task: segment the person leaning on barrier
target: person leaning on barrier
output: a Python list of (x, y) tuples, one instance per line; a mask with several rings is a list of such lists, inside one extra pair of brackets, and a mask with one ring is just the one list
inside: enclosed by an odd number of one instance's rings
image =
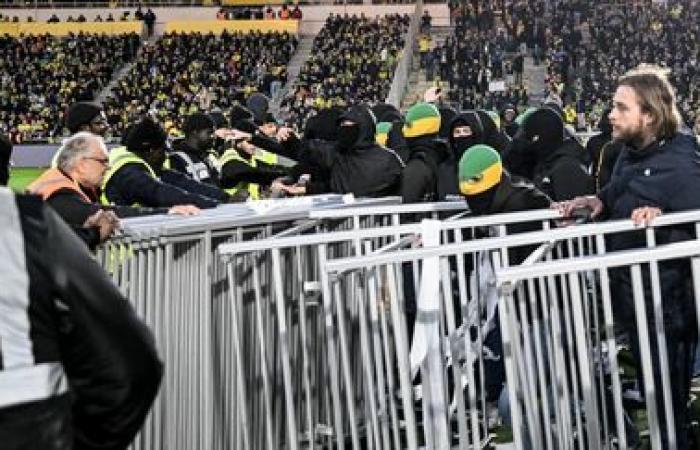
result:
[(587, 170), (585, 152), (581, 145), (574, 138), (566, 136), (563, 121), (560, 115), (549, 107), (543, 107), (533, 112), (524, 119), (522, 126), (515, 138), (507, 161), (512, 171), (531, 180), (542, 190), (556, 201), (568, 200), (580, 195), (593, 194), (593, 182)]
[(433, 202), (438, 200), (439, 196), (438, 187), (439, 167), (450, 155), (448, 144), (437, 137), (441, 127), (441, 115), (436, 106), (429, 103), (418, 103), (407, 110), (403, 132), (410, 152), (401, 176), (401, 195), (403, 203)]
[[(594, 218), (615, 219), (631, 218), (638, 225), (647, 224), (661, 214), (700, 208), (700, 166), (698, 159), (700, 149), (693, 136), (681, 132), (681, 118), (676, 106), (674, 92), (663, 69), (644, 65), (621, 76), (613, 100), (614, 104), (610, 117), (613, 139), (624, 146), (606, 187), (595, 196), (579, 197), (556, 205), (564, 216), (570, 216), (576, 208), (590, 208)], [(693, 294), (688, 282), (692, 278), (687, 261), (670, 261), (659, 264), (663, 305), (663, 318), (666, 336), (673, 408), (678, 448), (682, 450), (690, 449), (688, 430), (688, 406), (690, 379), (690, 368), (697, 338)], [(611, 286), (616, 314), (620, 323), (630, 335), (632, 348), (640, 375), (639, 345), (634, 314), (635, 308), (629, 270), (618, 269), (611, 272)], [(611, 236), (606, 244), (609, 251), (646, 247), (644, 231)], [(696, 238), (691, 231), (677, 227), (665, 227), (656, 231), (657, 244)], [(660, 384), (661, 372), (656, 333), (650, 335), (654, 377)], [(649, 311), (654, 311), (650, 301), (651, 293), (647, 279), (645, 283), (645, 300)], [(657, 385), (657, 407), (662, 411), (662, 389)], [(663, 447), (667, 448), (665, 419), (661, 424)], [(649, 318), (649, 330), (655, 330), (654, 321)]]
[(0, 446), (5, 450), (33, 449), (50, 450), (72, 450), (125, 449), (140, 429), (157, 393), (163, 370), (150, 331), (135, 315), (130, 305), (63, 221), (35, 196), (13, 195), (7, 188), (0, 188), (0, 226), (3, 230), (0, 242), (1, 265), (0, 317)]
[[(499, 153), (490, 146), (480, 144), (471, 147), (464, 152), (459, 163), (459, 190), (465, 197), (471, 213), (476, 216), (550, 208), (551, 203), (550, 198), (526, 180), (511, 176), (503, 167)], [(484, 361), (484, 378), (487, 402), (492, 403), (498, 400), (506, 380), (502, 343), (497, 313), (494, 320), (496, 325), (486, 337), (484, 343), (491, 351), (495, 357)], [(520, 265), (535, 248), (529, 247), (509, 248), (509, 265)], [(541, 229), (532, 223), (508, 224), (508, 235)]]
[(196, 181), (219, 186), (219, 177), (215, 165), (217, 158), (212, 155), (214, 142), (214, 133), (215, 129), (214, 122), (210, 116), (204, 113), (195, 113), (186, 118), (183, 126), (184, 138), (174, 141), (172, 150), (168, 155), (169, 168), (186, 175)]
[(257, 200), (261, 199), (262, 189), (272, 184), (274, 180), (288, 175), (288, 169), (276, 164), (278, 155), (259, 149), (249, 141), (252, 135), (260, 135), (262, 139), (269, 139), (268, 134), (272, 132), (272, 127), (264, 125), (258, 126), (253, 120), (254, 116), (251, 111), (239, 105), (235, 105), (231, 110), (230, 119), (233, 130), (218, 129), (216, 134), (229, 140), (229, 144), (219, 159), (220, 184), (229, 195)]
[(171, 208), (156, 208), (121, 206), (105, 207), (99, 204), (99, 191), (108, 168), (109, 158), (103, 138), (88, 132), (78, 132), (64, 142), (60, 149), (56, 167), (47, 170), (28, 186), (28, 192), (39, 196), (51, 206), (65, 222), (72, 226), (91, 248), (103, 241), (111, 235), (118, 223), (114, 215), (121, 218), (155, 214), (175, 214), (190, 215), (198, 213), (198, 208), (187, 205), (176, 206)]
[(148, 117), (134, 124), (127, 133), (124, 140), (125, 146), (112, 149), (109, 155), (109, 167), (103, 179), (101, 200), (103, 204), (156, 207), (170, 207), (178, 205), (193, 205), (199, 208), (211, 208), (228, 199), (228, 196), (217, 188), (193, 181), (181, 174), (163, 168), (166, 158), (167, 135), (161, 126)]
[(329, 192), (342, 194), (351, 193), (359, 197), (378, 197), (396, 195), (400, 188), (400, 179), (403, 163), (400, 157), (391, 150), (376, 144), (375, 139), (376, 126), (374, 116), (365, 105), (356, 105), (347, 110), (339, 119), (338, 128), (338, 140), (334, 142), (312, 139), (300, 139), (290, 128), (281, 128), (278, 133), (279, 143), (266, 139), (260, 139), (258, 135), (253, 136), (252, 143), (279, 155), (288, 157), (298, 162), (304, 167), (314, 167), (322, 178), (318, 179), (313, 178), (304, 186), (292, 186), (285, 188), (289, 194), (296, 195), (328, 193)]

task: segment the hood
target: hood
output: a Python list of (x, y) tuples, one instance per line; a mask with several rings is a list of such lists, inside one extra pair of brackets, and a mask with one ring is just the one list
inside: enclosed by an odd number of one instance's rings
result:
[(394, 106), (390, 104), (386, 103), (380, 103), (372, 107), (372, 112), (376, 118), (377, 122), (393, 122), (396, 120), (400, 120), (402, 119), (400, 111)]
[(484, 142), (483, 143), (495, 149), (499, 154), (503, 155), (506, 151), (509, 145), (509, 139), (500, 132), (496, 124), (488, 112), (481, 110), (476, 111), (481, 121), (484, 132), (483, 138)]
[(359, 135), (353, 146), (354, 147), (366, 147), (375, 145), (376, 123), (374, 115), (368, 107), (364, 105), (357, 105), (352, 107), (340, 116), (336, 124), (338, 127), (342, 121), (347, 120), (353, 121), (359, 125)]
[[(477, 144), (484, 144), (484, 128), (479, 114), (475, 111), (465, 111), (456, 116), (449, 125), (449, 130), (448, 141), (457, 160), (459, 160), (464, 152), (470, 147)], [(472, 136), (467, 142), (466, 140), (459, 142), (455, 141), (453, 134), (454, 128), (465, 125), (470, 127), (472, 131)]]
[(448, 140), (451, 135), (451, 128), (450, 126), (452, 122), (457, 115), (457, 111), (450, 107), (444, 106), (439, 107), (439, 111), (441, 118), (441, 124), (440, 129), (438, 134), (441, 139)]
[(327, 141), (337, 141), (338, 122), (344, 111), (338, 107), (333, 107), (331, 108), (323, 109), (316, 115), (307, 120), (304, 132), (304, 139), (319, 139)]
[(446, 141), (437, 138), (433, 135), (427, 135), (415, 138), (407, 139), (406, 141), (408, 145), (409, 159), (420, 154), (425, 154), (432, 160), (438, 164), (448, 159), (451, 155), (450, 147)]
[(534, 112), (526, 118), (523, 123), (521, 135), (527, 143), (527, 147), (526, 151), (533, 153), (538, 161), (548, 159), (553, 150), (559, 148), (564, 141), (564, 124), (562, 118), (553, 110), (547, 107), (543, 107)]
[(561, 157), (567, 156), (575, 159), (585, 165), (585, 150), (575, 138), (567, 138), (555, 148), (552, 149), (548, 154), (544, 155), (540, 161), (547, 163), (555, 160)]

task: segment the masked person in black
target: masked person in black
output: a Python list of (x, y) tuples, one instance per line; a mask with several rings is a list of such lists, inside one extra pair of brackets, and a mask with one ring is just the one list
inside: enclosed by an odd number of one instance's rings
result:
[(305, 167), (312, 166), (322, 172), (322, 179), (311, 179), (304, 187), (296, 186), (287, 190), (289, 194), (297, 195), (323, 193), (351, 193), (359, 197), (377, 197), (395, 195), (399, 192), (400, 178), (403, 162), (395, 152), (380, 145), (375, 142), (376, 125), (374, 116), (365, 105), (357, 105), (352, 107), (340, 117), (337, 130), (337, 142), (332, 142), (315, 139), (300, 139), (291, 129), (283, 128), (278, 134), (280, 140), (279, 144), (263, 139), (258, 135), (253, 137), (252, 143), (275, 153), (291, 158)]
[(441, 115), (437, 108), (432, 103), (418, 103), (410, 108), (407, 112), (403, 132), (410, 153), (402, 174), (401, 183), (401, 194), (403, 203), (431, 202), (439, 199), (438, 179), (440, 174), (439, 167), (449, 156), (449, 148), (446, 142), (438, 139), (441, 123)]
[(546, 106), (533, 112), (525, 118), (509, 155), (510, 165), (506, 165), (512, 172), (532, 180), (538, 188), (556, 201), (568, 200), (578, 196), (589, 194), (593, 192), (593, 184), (585, 165), (585, 152), (581, 145), (573, 138), (565, 136), (563, 120), (556, 112)]
[(469, 148), (475, 145), (484, 143), (484, 131), (480, 116), (476, 111), (464, 111), (455, 117), (449, 125), (449, 132), (448, 141), (451, 149), (450, 156), (440, 165), (439, 190), (441, 200), (452, 196), (459, 196), (458, 176), (458, 164), (464, 152)]
[(209, 115), (202, 113), (195, 113), (186, 118), (183, 127), (185, 138), (174, 141), (172, 151), (168, 154), (169, 164), (171, 169), (186, 175), (196, 181), (218, 186), (219, 178), (215, 165), (216, 159), (213, 154), (214, 136), (214, 122)]

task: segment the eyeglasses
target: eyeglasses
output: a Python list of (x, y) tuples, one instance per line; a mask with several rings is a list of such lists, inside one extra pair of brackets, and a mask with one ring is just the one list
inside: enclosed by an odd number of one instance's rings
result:
[(92, 160), (98, 162), (102, 165), (104, 166), (108, 166), (109, 164), (109, 159), (107, 158), (88, 157), (84, 157), (84, 159), (87, 159)]

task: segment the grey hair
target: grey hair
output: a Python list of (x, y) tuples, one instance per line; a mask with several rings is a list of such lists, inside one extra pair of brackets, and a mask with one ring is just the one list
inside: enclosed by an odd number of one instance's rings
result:
[(103, 144), (103, 140), (101, 137), (86, 131), (81, 131), (66, 139), (58, 150), (58, 155), (56, 164), (59, 169), (65, 172), (70, 171), (77, 160), (81, 157), (89, 153), (89, 147), (92, 142), (96, 141)]

